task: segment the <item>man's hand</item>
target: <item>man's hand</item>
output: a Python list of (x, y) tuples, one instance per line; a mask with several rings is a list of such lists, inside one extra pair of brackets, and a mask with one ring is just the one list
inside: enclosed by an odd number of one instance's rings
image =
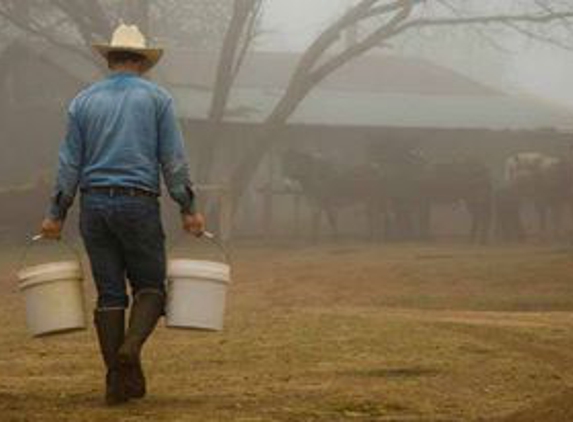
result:
[(202, 214), (198, 213), (192, 214), (183, 214), (182, 219), (183, 229), (187, 232), (199, 237), (203, 235), (205, 230), (205, 220)]
[(44, 238), (51, 239), (59, 239), (61, 236), (63, 224), (61, 220), (57, 220), (50, 218), (46, 218), (42, 223), (41, 229), (41, 233)]

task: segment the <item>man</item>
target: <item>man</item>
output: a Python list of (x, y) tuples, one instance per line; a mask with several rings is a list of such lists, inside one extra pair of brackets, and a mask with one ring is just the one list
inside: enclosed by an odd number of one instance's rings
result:
[[(177, 125), (172, 100), (167, 91), (140, 77), (159, 61), (163, 50), (148, 48), (144, 37), (137, 27), (122, 25), (114, 32), (111, 44), (93, 46), (107, 61), (112, 74), (79, 94), (69, 105), (67, 135), (60, 149), (58, 174), (55, 192), (48, 214), (42, 225), (42, 232), (45, 237), (56, 238), (60, 236), (67, 210), (71, 206), (78, 186), (81, 192), (80, 230), (90, 261), (98, 296), (94, 319), (103, 359), (107, 368), (106, 383), (106, 403), (114, 405), (145, 396), (146, 387), (140, 359), (142, 345), (152, 332), (164, 310), (165, 297), (166, 255), (158, 201), (161, 172), (171, 197), (180, 204), (183, 229), (199, 237), (204, 231), (204, 219), (196, 210), (181, 133)], [(124, 326), (124, 313), (129, 301), (126, 291), (125, 277), (129, 280), (133, 299), (127, 331)]]

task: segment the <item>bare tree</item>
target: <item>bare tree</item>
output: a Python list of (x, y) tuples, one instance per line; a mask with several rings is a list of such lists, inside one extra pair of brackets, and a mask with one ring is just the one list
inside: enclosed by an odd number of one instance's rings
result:
[[(299, 105), (316, 85), (345, 64), (374, 48), (383, 46), (411, 31), (422, 31), (426, 28), (477, 28), (486, 35), (492, 29), (501, 27), (510, 29), (530, 38), (566, 47), (572, 45), (573, 7), (569, 1), (559, 0), (516, 0), (500, 6), (499, 2), (464, 0), (360, 0), (320, 34), (302, 55), (283, 96), (263, 123), (262, 128), (252, 147), (233, 171), (230, 182), (234, 203), (238, 202), (255, 173), (262, 159), (271, 146), (277, 134)], [(342, 45), (343, 33), (358, 23), (367, 28), (353, 44)]]
[(161, 37), (168, 38), (171, 45), (176, 44), (181, 39), (185, 39), (184, 47), (188, 49), (202, 48), (208, 46), (212, 49), (219, 49), (221, 44), (228, 20), (231, 14), (231, 0), (206, 1), (202, 0), (63, 0), (1, 0), (0, 5), (0, 23), (7, 24), (27, 40), (41, 41), (66, 51), (93, 63), (103, 71), (102, 63), (90, 51), (90, 47), (93, 42), (107, 40), (115, 26), (121, 21), (137, 24), (147, 34), (158, 32)]
[(150, 17), (152, 24), (151, 32), (161, 39), (168, 39), (170, 47), (177, 47), (192, 51), (220, 51), (225, 34), (228, 29), (230, 20), (233, 13), (233, 0), (154, 0), (150, 9)]
[[(233, 11), (220, 52), (212, 99), (209, 111), (208, 120), (214, 129), (223, 121), (231, 89), (248, 50), (257, 33), (257, 23), (260, 16), (263, 0), (234, 0)], [(219, 145), (220, 138), (215, 131), (212, 136), (202, 142), (200, 154), (201, 159), (198, 169), (198, 177), (200, 181), (207, 181), (214, 161), (214, 156)]]
[(62, 49), (84, 59), (98, 67), (102, 67), (100, 63), (96, 61), (86, 48), (96, 39), (103, 39), (108, 36), (111, 29), (111, 16), (100, 0), (80, 0), (76, 1), (54, 0), (5, 0), (0, 3), (0, 18), (22, 34), (28, 40), (34, 39)]

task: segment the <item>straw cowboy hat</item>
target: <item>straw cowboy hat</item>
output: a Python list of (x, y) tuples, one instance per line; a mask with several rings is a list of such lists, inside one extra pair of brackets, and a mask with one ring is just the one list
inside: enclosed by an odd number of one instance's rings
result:
[(147, 64), (144, 71), (150, 70), (160, 59), (163, 53), (163, 49), (157, 48), (152, 48), (148, 47), (145, 37), (136, 25), (128, 25), (121, 23), (113, 33), (111, 42), (108, 44), (93, 44), (93, 48), (106, 59), (109, 53), (115, 51), (125, 51), (139, 54), (146, 58)]

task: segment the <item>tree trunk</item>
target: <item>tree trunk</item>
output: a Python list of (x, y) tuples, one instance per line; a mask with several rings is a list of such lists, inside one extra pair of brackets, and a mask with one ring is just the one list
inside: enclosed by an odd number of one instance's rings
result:
[(290, 90), (289, 94), (284, 96), (278, 104), (272, 113), (262, 126), (261, 130), (257, 136), (253, 145), (250, 149), (245, 157), (241, 159), (234, 171), (230, 182), (231, 188), (232, 203), (235, 204), (234, 211), (238, 209), (241, 198), (256, 173), (263, 158), (272, 145), (274, 140), (278, 138), (279, 132), (285, 128), (285, 124), (289, 118), (303, 100), (307, 94), (310, 86), (305, 85), (303, 86), (298, 86)]
[(220, 54), (218, 64), (214, 90), (209, 112), (208, 120), (213, 129), (208, 137), (202, 141), (199, 149), (200, 159), (197, 171), (199, 181), (203, 183), (209, 183), (216, 152), (220, 143), (221, 132), (218, 130), (219, 124), (223, 121), (231, 90), (238, 71), (237, 65), (241, 63), (244, 55), (252, 39), (247, 33), (250, 19), (254, 19), (258, 12), (257, 2), (250, 0), (234, 0), (233, 12)]

